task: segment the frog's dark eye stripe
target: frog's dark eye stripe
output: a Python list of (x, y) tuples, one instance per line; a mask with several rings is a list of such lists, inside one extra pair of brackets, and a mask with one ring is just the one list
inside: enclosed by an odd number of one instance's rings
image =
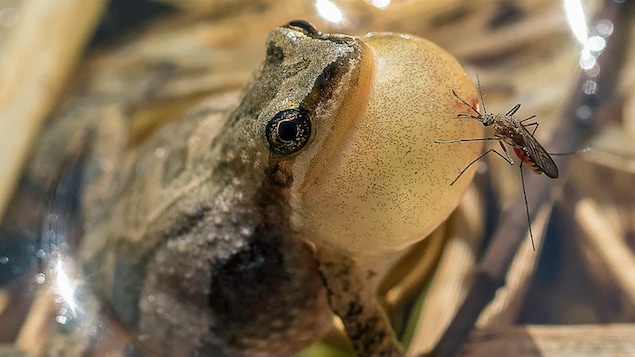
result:
[(274, 153), (280, 155), (287, 155), (292, 154), (300, 150), (309, 140), (311, 133), (311, 125), (309, 113), (305, 110), (301, 109), (289, 109), (277, 113), (268, 123), (266, 129), (266, 135), (270, 150)]
[(288, 23), (287, 26), (290, 27), (300, 30), (308, 35), (313, 36), (318, 36), (321, 34), (320, 33), (313, 25), (306, 21), (302, 20), (295, 20)]

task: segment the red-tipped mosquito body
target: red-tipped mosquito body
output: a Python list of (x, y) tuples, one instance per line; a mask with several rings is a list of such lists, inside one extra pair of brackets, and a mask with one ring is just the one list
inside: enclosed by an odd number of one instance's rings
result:
[[(442, 144), (475, 141), (498, 141), (503, 152), (502, 153), (493, 148), (485, 151), (466, 166), (449, 185), (453, 185), (463, 174), (466, 170), (489, 153), (493, 152), (513, 166), (514, 162), (507, 149), (503, 143), (509, 145), (520, 160), (520, 168), (521, 180), (529, 227), (529, 231), (533, 246), (534, 242), (533, 237), (522, 168), (523, 163), (528, 164), (536, 174), (543, 174), (554, 179), (558, 177), (559, 173), (557, 166), (549, 154), (534, 136), (539, 122), (526, 123), (537, 116), (535, 114), (518, 121), (514, 116), (521, 106), (517, 104), (505, 114), (487, 112), (479, 83), (479, 91), (484, 112), (479, 112), (475, 107), (464, 100), (453, 89), (452, 94), (471, 110), (475, 114), (461, 113), (457, 117), (477, 120), (487, 127), (491, 127), (494, 135), (492, 137), (435, 141), (435, 143)], [(526, 127), (533, 127), (531, 133)]]

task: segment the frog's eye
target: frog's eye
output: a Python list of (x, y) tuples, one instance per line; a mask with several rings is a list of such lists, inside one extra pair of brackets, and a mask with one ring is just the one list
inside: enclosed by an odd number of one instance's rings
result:
[(311, 125), (309, 113), (305, 110), (301, 109), (289, 109), (277, 113), (268, 123), (266, 129), (266, 136), (271, 151), (279, 155), (287, 155), (292, 154), (300, 150), (309, 140), (311, 132)]
[(320, 33), (313, 25), (306, 21), (302, 20), (295, 20), (288, 23), (287, 26), (295, 29), (300, 30), (306, 34), (312, 36), (318, 36), (321, 34)]

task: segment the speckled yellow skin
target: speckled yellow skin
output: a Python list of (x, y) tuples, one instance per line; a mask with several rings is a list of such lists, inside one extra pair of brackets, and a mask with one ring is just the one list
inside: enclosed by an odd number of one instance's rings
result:
[[(329, 156), (320, 155), (311, 162), (320, 169), (308, 170), (303, 181), (295, 183), (293, 193), (294, 221), (300, 231), (309, 238), (343, 249), (360, 258), (373, 256), (401, 249), (425, 237), (443, 221), (457, 205), (473, 176), (474, 168), (466, 171), (461, 179), (451, 186), (451, 182), (464, 167), (467, 160), (476, 156), (482, 151), (482, 142), (472, 142), (459, 145), (435, 145), (435, 140), (483, 137), (483, 126), (476, 122), (457, 118), (457, 114), (465, 111), (465, 107), (452, 94), (452, 89), (469, 102), (476, 103), (477, 90), (460, 65), (452, 56), (436, 45), (419, 37), (386, 33), (372, 33), (361, 39), (372, 55), (367, 77), (369, 82), (364, 88), (366, 98), (356, 101), (359, 110), (347, 113), (354, 128), (344, 127), (335, 150), (322, 151)], [(294, 171), (303, 171), (304, 167), (297, 167)], [(301, 161), (296, 161), (296, 165), (306, 165)]]

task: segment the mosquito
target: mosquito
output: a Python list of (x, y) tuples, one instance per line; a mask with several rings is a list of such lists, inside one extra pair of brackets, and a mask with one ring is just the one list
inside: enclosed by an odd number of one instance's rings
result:
[(515, 164), (504, 143), (509, 145), (520, 160), (520, 174), (527, 217), (532, 246), (535, 251), (535, 247), (527, 199), (524, 178), (522, 167), (524, 162), (537, 174), (544, 174), (550, 178), (555, 179), (559, 176), (558, 168), (551, 156), (534, 136), (539, 125), (537, 121), (526, 123), (538, 116), (534, 114), (522, 120), (517, 120), (514, 116), (519, 109), (521, 105), (517, 104), (505, 114), (495, 114), (487, 111), (480, 85), (477, 77), (480, 98), (483, 108), (481, 112), (464, 100), (452, 89), (452, 94), (471, 110), (475, 114), (461, 113), (456, 116), (460, 118), (470, 118), (479, 121), (486, 127), (490, 126), (493, 131), (493, 136), (484, 138), (462, 139), (439, 141), (435, 140), (435, 143), (443, 144), (476, 141), (498, 141), (503, 152), (502, 153), (493, 148), (487, 150), (468, 164), (449, 185), (453, 185), (463, 174), (470, 167), (488, 154), (493, 152), (510, 164)]

